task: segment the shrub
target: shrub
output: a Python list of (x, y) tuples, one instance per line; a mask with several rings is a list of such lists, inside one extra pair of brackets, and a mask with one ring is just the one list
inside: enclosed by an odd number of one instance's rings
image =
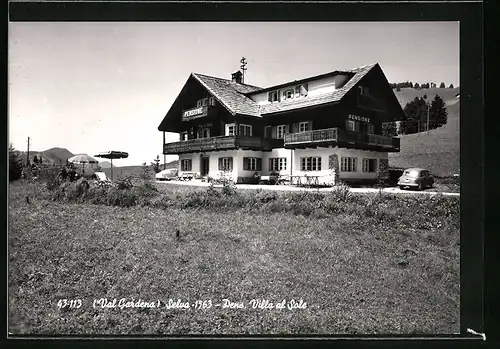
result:
[(20, 158), (18, 153), (10, 143), (9, 150), (9, 181), (13, 181), (21, 178), (23, 165), (23, 162)]
[(278, 196), (276, 192), (272, 191), (273, 192), (267, 191), (259, 191), (255, 197), (260, 203), (268, 203), (274, 201), (278, 200)]

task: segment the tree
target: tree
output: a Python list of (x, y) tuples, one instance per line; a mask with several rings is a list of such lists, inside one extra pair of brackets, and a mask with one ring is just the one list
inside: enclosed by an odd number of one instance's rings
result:
[(445, 88), (445, 83), (443, 82), (442, 81), (439, 87), (440, 88)]
[(160, 158), (158, 154), (157, 157), (151, 163), (151, 165), (155, 173), (159, 173), (161, 171), (160, 162)]
[(382, 135), (385, 136), (389, 137), (393, 137), (397, 136), (397, 130), (395, 122), (384, 122), (382, 125)]
[(449, 88), (452, 89), (454, 88), (454, 85), (452, 84), (450, 84)]
[(420, 87), (419, 83), (415, 83), (414, 88), (416, 89), (420, 89)]
[(145, 180), (149, 180), (150, 179), (149, 168), (146, 163), (145, 161), (142, 165), (143, 174), (142, 172), (141, 177), (141, 178)]
[(396, 86), (396, 92), (400, 92), (401, 90), (402, 89), (398, 86), (397, 88)]
[(410, 88), (414, 88), (414, 86), (412, 82), (410, 82), (409, 85)]
[(13, 181), (18, 179), (21, 178), (23, 166), (23, 162), (20, 158), (18, 153), (14, 148), (12, 144), (10, 144), (9, 147), (9, 181)]
[(445, 103), (443, 99), (438, 95), (436, 95), (431, 104), (429, 112), (430, 118), (436, 126), (437, 127), (443, 126), (443, 125), (447, 123), (447, 117), (448, 115)]
[(39, 162), (38, 157), (35, 155), (33, 159), (34, 164), (38, 164)]

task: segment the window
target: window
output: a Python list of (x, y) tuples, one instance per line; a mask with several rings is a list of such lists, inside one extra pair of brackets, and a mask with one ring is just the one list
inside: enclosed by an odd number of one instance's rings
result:
[(284, 100), (293, 98), (294, 96), (294, 89), (289, 89), (284, 91), (283, 92), (283, 98)]
[(197, 106), (198, 108), (202, 106), (202, 100), (198, 100), (197, 102)]
[(184, 159), (182, 160), (181, 161), (181, 171), (191, 171), (192, 167), (192, 160), (190, 159)]
[(221, 171), (232, 171), (233, 169), (233, 158), (231, 157), (222, 157), (217, 160), (219, 160), (218, 165), (218, 169)]
[(367, 124), (367, 132), (368, 134), (372, 134), (376, 133), (374, 131), (374, 125), (372, 124)]
[(215, 99), (214, 97), (209, 97), (208, 104), (208, 105), (213, 106), (215, 106)]
[(180, 140), (183, 141), (188, 139), (188, 135), (187, 132), (181, 132), (180, 135)]
[(286, 132), (286, 125), (278, 125), (277, 128), (277, 138), (279, 139), (284, 138), (284, 136)]
[(372, 159), (364, 158), (363, 161), (363, 166), (362, 171), (365, 172), (376, 172), (377, 160), (378, 159)]
[(296, 97), (303, 96), (307, 96), (308, 92), (308, 85), (306, 82), (305, 84), (299, 85), (298, 84), (295, 88), (295, 95)]
[(268, 92), (268, 101), (271, 102), (279, 102), (279, 90), (274, 90), (276, 91), (272, 91)]
[(304, 157), (300, 159), (301, 161), (301, 171), (320, 171), (321, 169), (321, 157)]
[(364, 96), (365, 96), (369, 95), (369, 91), (370, 92), (368, 87), (360, 86), (358, 86), (359, 95)]
[(286, 170), (287, 164), (287, 158), (281, 157), (283, 158), (270, 158), (269, 161), (269, 171), (279, 171)]
[(243, 170), (260, 171), (262, 170), (262, 160), (261, 158), (251, 157), (244, 157), (243, 160)]
[(230, 124), (226, 125), (226, 134), (227, 136), (231, 136), (235, 135), (236, 128), (235, 124)]
[(356, 163), (357, 165), (357, 158), (353, 157), (342, 157), (341, 160), (341, 171), (344, 172), (357, 172)]
[(354, 132), (356, 131), (356, 122), (352, 120), (347, 120), (346, 125), (346, 127), (347, 131)]
[(299, 132), (305, 132), (309, 130), (309, 122), (300, 122), (299, 125)]
[(239, 127), (239, 135), (250, 136), (252, 136), (252, 126), (250, 125), (240, 124)]
[(264, 132), (265, 138), (272, 138), (272, 127), (270, 126), (265, 126), (264, 128)]

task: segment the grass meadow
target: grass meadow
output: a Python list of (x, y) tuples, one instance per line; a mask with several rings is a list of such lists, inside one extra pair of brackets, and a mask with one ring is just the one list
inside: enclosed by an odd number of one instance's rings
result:
[[(460, 223), (459, 198), (424, 195), (352, 194), (344, 190), (332, 193), (240, 191), (233, 188), (211, 189), (170, 185), (138, 184), (133, 189), (121, 190), (92, 187), (84, 196), (74, 197), (54, 190), (49, 191), (44, 184), (19, 181), (9, 184), (8, 278), (9, 328), (10, 333), (83, 335), (102, 334), (162, 334), (166, 335), (213, 334), (245, 335), (258, 334), (306, 334), (455, 333), (459, 331), (459, 265)], [(168, 309), (163, 306), (170, 299), (193, 303), (198, 300), (220, 303), (222, 299), (245, 303), (244, 309), (224, 309), (214, 306), (208, 309)], [(160, 308), (93, 308), (93, 300), (99, 298), (137, 300), (160, 302)], [(253, 309), (248, 302), (253, 299), (266, 299), (274, 303), (302, 299), (308, 306), (304, 309)], [(81, 307), (58, 309), (59, 299), (81, 299)]]

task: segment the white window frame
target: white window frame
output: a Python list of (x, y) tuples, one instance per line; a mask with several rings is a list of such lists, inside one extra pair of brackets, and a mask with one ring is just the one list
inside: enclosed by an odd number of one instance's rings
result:
[[(222, 157), (222, 168), (227, 170), (230, 171), (234, 170), (233, 169), (233, 158), (231, 157)], [(229, 164), (231, 164), (231, 170), (228, 170), (229, 167)]]
[(268, 92), (268, 101), (272, 103), (279, 102), (280, 102), (280, 90), (273, 90)]
[(186, 131), (184, 132), (180, 132), (179, 136), (180, 141), (183, 141), (188, 140), (188, 132)]
[(341, 157), (341, 172), (357, 172), (357, 157)]
[(192, 159), (181, 159), (181, 171), (191, 171), (192, 169)]
[(226, 125), (227, 129), (227, 133), (226, 136), (232, 136), (236, 135), (236, 124), (234, 123), (230, 124), (228, 124)]
[[(379, 159), (373, 158), (364, 158), (363, 161), (363, 165), (362, 172), (372, 173), (377, 171), (377, 160)], [(374, 161), (374, 163), (373, 170), (370, 171), (370, 161)]]
[(321, 171), (322, 164), (321, 157), (301, 157), (300, 160), (300, 167), (301, 171), (307, 172), (310, 171)]
[[(303, 83), (305, 84), (296, 85), (295, 88), (295, 97), (306, 97), (308, 94), (309, 87), (308, 89), (308, 83)], [(304, 94), (301, 90), (301, 87), (303, 87), (305, 91), (305, 93)]]
[[(239, 127), (239, 135), (250, 136), (251, 138), (252, 134), (252, 125), (244, 124), (240, 124)], [(243, 133), (242, 131), (243, 129)]]
[(277, 158), (270, 158), (270, 166), (269, 171), (285, 171), (287, 167), (287, 158), (285, 157), (281, 157)]
[(299, 132), (305, 132), (309, 131), (309, 122), (300, 122), (299, 125)]
[[(286, 133), (286, 125), (277, 125), (276, 132), (277, 139), (283, 139)], [(280, 129), (281, 131), (281, 136), (280, 133)]]
[[(352, 120), (347, 120), (346, 130), (350, 132), (356, 132), (356, 121)], [(349, 125), (352, 125), (352, 129), (350, 129)]]
[(248, 160), (248, 168), (247, 170), (253, 171), (257, 171), (257, 158), (255, 157), (246, 157), (248, 158), (243, 158)]
[(290, 99), (294, 98), (295, 93), (294, 92), (294, 88), (290, 88), (283, 91), (283, 100)]

